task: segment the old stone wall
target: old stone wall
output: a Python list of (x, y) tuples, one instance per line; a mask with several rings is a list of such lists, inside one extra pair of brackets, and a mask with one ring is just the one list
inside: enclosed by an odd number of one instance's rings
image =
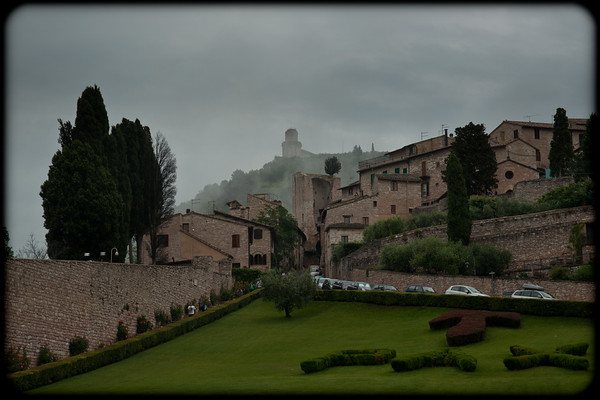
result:
[(497, 278), (474, 276), (446, 276), (404, 273), (391, 271), (355, 269), (349, 272), (348, 280), (367, 282), (373, 284), (387, 284), (395, 286), (400, 291), (404, 291), (408, 285), (424, 285), (432, 287), (437, 294), (442, 294), (452, 285), (459, 284), (471, 286), (491, 296), (501, 296), (507, 292), (512, 292), (522, 287), (523, 283), (531, 283), (543, 287), (545, 291), (562, 300), (595, 301), (595, 284), (591, 282), (563, 281), (534, 279)]
[[(505, 248), (511, 252), (512, 258), (508, 269), (515, 270), (530, 270), (549, 264), (554, 260), (564, 260), (571, 257), (573, 253), (569, 248), (569, 238), (572, 227), (577, 224), (592, 223), (595, 219), (593, 207), (589, 206), (584, 206), (522, 215), (477, 221), (473, 222), (471, 239), (471, 243), (486, 243), (499, 248)], [(385, 245), (394, 243), (401, 244), (423, 237), (436, 237), (443, 240), (447, 239), (446, 225), (441, 225), (414, 230), (383, 239), (376, 240), (342, 259), (338, 265), (332, 269), (332, 276), (342, 278), (350, 265), (354, 269), (362, 269), (377, 267), (379, 262), (379, 252)], [(584, 248), (584, 261), (588, 261), (593, 255), (595, 250), (593, 245), (589, 245)]]
[(159, 265), (117, 264), (102, 262), (17, 259), (7, 260), (5, 268), (5, 350), (12, 346), (25, 346), (32, 365), (36, 365), (40, 347), (47, 341), (51, 350), (60, 358), (69, 357), (68, 342), (76, 336), (88, 338), (90, 351), (97, 348), (102, 344), (109, 345), (115, 341), (119, 320), (123, 320), (131, 336), (135, 335), (137, 316), (143, 314), (156, 326), (154, 311), (161, 310), (169, 316), (171, 305), (184, 305), (205, 296), (209, 297), (212, 290), (219, 294), (221, 287), (232, 288), (231, 261), (214, 262), (210, 257), (196, 257), (191, 265)]

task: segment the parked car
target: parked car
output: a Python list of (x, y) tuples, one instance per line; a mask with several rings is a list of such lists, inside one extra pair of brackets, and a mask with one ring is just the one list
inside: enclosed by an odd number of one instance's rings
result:
[(321, 274), (320, 269), (321, 268), (317, 265), (311, 265), (309, 268), (310, 275), (315, 276), (317, 276)]
[(540, 299), (549, 300), (557, 300), (557, 298), (544, 291), (540, 290), (526, 290), (520, 289), (512, 293), (511, 297), (514, 298)]
[(433, 294), (435, 294), (435, 290), (431, 287), (430, 286), (418, 285), (410, 285), (406, 288), (405, 292), (412, 293)]
[(397, 288), (391, 285), (381, 284), (377, 284), (379, 285), (372, 286), (372, 290), (375, 291), (398, 291)]
[(367, 291), (371, 291), (372, 289), (371, 285), (369, 283), (365, 282), (356, 282), (358, 285), (358, 290)]
[(475, 288), (470, 286), (462, 285), (451, 285), (445, 292), (445, 294), (456, 294), (460, 295), (481, 296), (488, 296), (488, 295), (481, 292)]

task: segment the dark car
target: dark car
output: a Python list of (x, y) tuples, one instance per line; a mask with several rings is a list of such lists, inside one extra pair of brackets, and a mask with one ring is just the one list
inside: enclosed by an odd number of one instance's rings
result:
[(432, 287), (423, 285), (409, 285), (404, 292), (413, 293), (432, 294), (436, 293), (434, 289)]
[(397, 291), (397, 288), (391, 285), (381, 284), (379, 284), (372, 287), (373, 292), (374, 291)]

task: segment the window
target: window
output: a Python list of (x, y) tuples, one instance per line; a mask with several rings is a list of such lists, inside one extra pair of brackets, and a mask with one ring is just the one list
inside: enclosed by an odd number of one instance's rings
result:
[(344, 216), (343, 217), (343, 221), (345, 224), (349, 224), (350, 222), (350, 216), (346, 215)]
[(391, 191), (398, 191), (398, 181), (391, 181)]
[(255, 254), (252, 261), (253, 261), (253, 265), (266, 265), (266, 255), (256, 254)]
[(537, 148), (536, 151), (536, 161), (541, 161), (541, 153)]
[(519, 135), (518, 130), (514, 130), (513, 133), (513, 135), (514, 139), (518, 139)]
[(538, 128), (534, 128), (534, 138), (536, 139), (540, 139), (540, 129)]
[(158, 247), (168, 247), (168, 235), (157, 235), (157, 239)]
[(377, 201), (373, 201), (373, 207), (377, 207)]
[(400, 171), (400, 168), (395, 168), (395, 172), (397, 175)]
[(514, 177), (514, 173), (511, 171), (506, 171), (505, 174), (505, 178), (508, 179), (512, 179)]
[(369, 217), (362, 217), (363, 224), (365, 225), (369, 225)]
[(182, 230), (186, 232), (189, 232), (189, 223), (183, 223), (182, 226)]
[(403, 174), (406, 174), (408, 170), (408, 168), (406, 167), (404, 168), (403, 169)]
[(425, 197), (429, 196), (429, 182), (423, 182), (421, 185), (421, 197)]
[(348, 243), (348, 236), (341, 236), (341, 242), (344, 243)]
[(232, 237), (232, 247), (235, 248), (240, 247), (240, 235), (238, 234), (233, 234)]
[(396, 214), (396, 205), (391, 205), (391, 214)]
[(262, 229), (254, 229), (253, 233), (254, 239), (262, 239), (263, 235), (263, 233)]

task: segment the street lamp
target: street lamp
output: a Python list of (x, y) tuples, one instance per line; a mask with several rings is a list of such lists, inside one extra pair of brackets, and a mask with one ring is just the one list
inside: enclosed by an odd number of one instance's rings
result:
[(111, 256), (110, 261), (112, 264), (113, 250), (115, 251), (114, 255), (117, 256), (119, 255), (118, 251), (116, 247), (113, 247), (111, 250)]

